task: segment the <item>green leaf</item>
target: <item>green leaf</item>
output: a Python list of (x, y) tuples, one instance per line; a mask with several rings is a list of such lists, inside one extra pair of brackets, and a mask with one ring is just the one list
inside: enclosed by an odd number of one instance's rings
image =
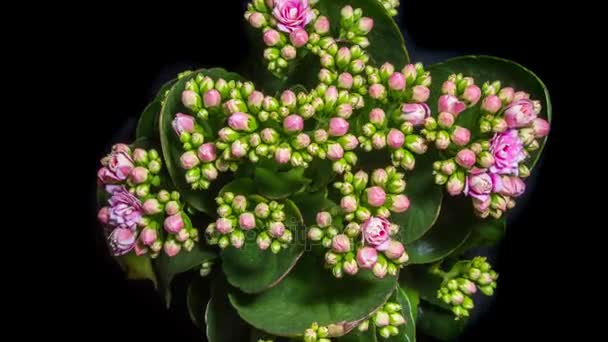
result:
[(315, 191), (326, 190), (328, 184), (335, 178), (335, 174), (332, 167), (332, 162), (327, 159), (314, 158), (307, 169), (306, 168), (305, 176), (311, 180), (311, 182), (308, 186), (309, 191)]
[(414, 264), (419, 264), (430, 263), (441, 259), (449, 255), (464, 243), (471, 233), (474, 226), (484, 222), (479, 218), (475, 217), (473, 213), (473, 209), (468, 198), (459, 198), (453, 201), (455, 205), (447, 205), (444, 203), (445, 210), (442, 210), (434, 226), (423, 236), (406, 247), (410, 258), (409, 263)]
[(294, 238), (288, 249), (283, 250), (276, 254), (268, 250), (259, 250), (254, 237), (247, 234), (246, 242), (240, 250), (230, 246), (220, 252), (223, 263), (223, 270), (230, 284), (247, 293), (257, 293), (279, 284), (295, 265), (304, 252), (304, 233), (302, 216), (294, 203), (289, 200), (285, 200), (285, 226), (292, 231)]
[(463, 328), (465, 324), (465, 320), (455, 320), (453, 314), (449, 311), (444, 310), (435, 306), (422, 302), (418, 309), (418, 329), (425, 334), (436, 338), (443, 341), (452, 340), (462, 333)]
[(435, 223), (440, 213), (443, 194), (443, 189), (435, 184), (433, 175), (431, 171), (433, 162), (439, 159), (435, 150), (431, 150), (423, 155), (416, 156), (416, 165), (414, 170), (406, 174), (406, 185), (405, 194), (410, 198), (410, 206), (408, 210), (402, 213), (395, 213), (391, 215), (391, 221), (400, 225), (400, 229), (401, 240), (405, 245), (416, 240), (423, 236)]
[(176, 256), (172, 257), (167, 256), (163, 251), (155, 261), (154, 265), (158, 279), (158, 287), (160, 292), (164, 297), (165, 303), (169, 308), (171, 301), (171, 282), (176, 275), (187, 271), (200, 265), (207, 260), (212, 260), (217, 257), (216, 253), (208, 246), (201, 242), (189, 252), (185, 250), (180, 251)]
[(154, 283), (155, 287), (158, 286), (157, 280), (152, 267), (151, 261), (148, 255), (137, 256), (133, 251), (121, 256), (116, 257), (121, 267), (126, 274), (127, 278), (134, 280), (142, 280), (146, 279), (150, 280)]
[[(190, 206), (199, 211), (211, 214), (215, 206), (214, 201), (214, 197), (226, 181), (230, 176), (220, 172), (220, 177), (214, 181), (209, 189), (205, 190), (192, 190), (190, 186), (185, 179), (186, 170), (181, 167), (180, 162), (180, 157), (184, 152), (179, 138), (175, 133), (171, 124), (176, 113), (180, 112), (194, 114), (184, 107), (181, 101), (181, 94), (187, 81), (193, 78), (200, 73), (216, 80), (220, 78), (227, 80), (240, 80), (241, 78), (238, 74), (232, 73), (220, 68), (215, 68), (211, 69), (203, 69), (192, 73), (180, 79), (171, 87), (161, 111), (160, 118), (160, 138), (162, 146), (163, 157), (169, 174), (178, 191), (181, 193), (182, 197)], [(206, 123), (198, 121), (202, 124)]]
[(142, 113), (138, 122), (136, 130), (136, 138), (140, 138), (145, 137), (157, 140), (159, 139), (159, 118), (163, 100), (164, 100), (165, 94), (177, 80), (176, 78), (165, 83), (159, 90), (153, 101), (149, 104), (146, 107)]
[(189, 285), (187, 291), (187, 307), (191, 319), (194, 324), (201, 329), (205, 329), (205, 313), (207, 304), (210, 298), (210, 286), (209, 279), (196, 276)]
[(259, 194), (271, 199), (278, 199), (285, 198), (299, 191), (311, 181), (304, 176), (305, 170), (304, 168), (294, 168), (285, 172), (276, 172), (266, 168), (257, 167), (254, 171), (254, 183)]
[(395, 342), (399, 341), (414, 342), (416, 341), (416, 321), (419, 299), (417, 292), (411, 289), (405, 288), (401, 286), (397, 286), (395, 293), (395, 298), (402, 308), (401, 313), (406, 320), (404, 325), (399, 326), (399, 335), (390, 338), (385, 341), (389, 342)]
[(300, 336), (314, 321), (322, 325), (336, 325), (335, 329), (342, 331), (335, 336), (347, 333), (361, 321), (365, 319), (376, 309), (385, 303), (395, 288), (397, 278), (388, 276), (383, 279), (377, 279), (370, 271), (361, 271), (355, 276), (336, 280), (330, 271), (323, 269), (323, 257), (321, 252), (316, 250), (307, 253), (302, 257), (294, 269), (276, 286), (260, 294), (252, 295), (235, 290), (230, 291), (229, 298), (243, 319), (256, 328), (274, 335), (291, 337)]
[(400, 286), (417, 292), (418, 296), (426, 301), (449, 310), (452, 307), (439, 300), (436, 296), (443, 279), (439, 276), (430, 273), (428, 265), (410, 265), (401, 270), (399, 278), (399, 282)]
[(384, 8), (378, 1), (362, 0), (320, 0), (316, 6), (322, 15), (329, 17), (332, 36), (339, 37), (340, 10), (346, 5), (350, 5), (354, 8), (361, 8), (364, 16), (373, 18), (374, 22), (374, 27), (367, 36), (371, 45), (367, 50), (371, 58), (378, 67), (386, 62), (390, 62), (398, 69), (400, 69), (409, 63), (409, 59), (402, 33), (393, 19), (389, 16)]
[(376, 333), (376, 327), (371, 321), (367, 331), (359, 331), (358, 328), (354, 328), (351, 332), (344, 336), (335, 339), (336, 342), (376, 342), (378, 341)]
[[(451, 59), (428, 67), (433, 79), (433, 83), (431, 87), (431, 96), (428, 103), (435, 107), (431, 108), (436, 111), (437, 100), (441, 93), (441, 86), (450, 74), (457, 73), (474, 77), (477, 84), (481, 86), (484, 82), (499, 80), (502, 87), (510, 86), (516, 90), (522, 90), (531, 94), (531, 99), (540, 101), (542, 105), (540, 116), (551, 122), (552, 118), (552, 110), (549, 93), (543, 82), (531, 71), (512, 61), (490, 56), (464, 56)], [(479, 115), (479, 105), (462, 113), (459, 119), (467, 124), (478, 119)], [(540, 148), (532, 153), (530, 165), (531, 169), (536, 164), (546, 141), (546, 137), (539, 141)], [(478, 126), (476, 122), (477, 129), (471, 131), (478, 131)]]
[(335, 203), (327, 198), (327, 189), (323, 190), (312, 193), (308, 192), (299, 193), (292, 196), (291, 199), (299, 208), (304, 220), (304, 224), (308, 227), (316, 223), (316, 216), (318, 212), (331, 209), (337, 205)]
[(499, 242), (504, 236), (506, 232), (506, 219), (504, 215), (499, 219), (488, 218), (483, 220), (474, 225), (471, 234), (464, 244), (459, 247), (451, 256), (452, 257), (459, 256), (471, 249), (484, 246), (492, 246)]
[(227, 294), (229, 286), (224, 278), (218, 275), (212, 283), (211, 296), (205, 312), (206, 332), (207, 338), (209, 342), (237, 342), (248, 341), (250, 330), (246, 323), (240, 318), (235, 310), (230, 304)]

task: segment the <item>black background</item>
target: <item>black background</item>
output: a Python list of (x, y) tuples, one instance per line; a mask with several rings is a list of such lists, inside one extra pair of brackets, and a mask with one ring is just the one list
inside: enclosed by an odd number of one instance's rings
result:
[[(137, 117), (162, 83), (174, 77), (180, 70), (216, 66), (233, 69), (247, 56), (248, 48), (243, 36), (244, 1), (226, 0), (218, 2), (176, 3), (146, 6), (146, 10), (121, 8), (93, 8), (90, 16), (81, 16), (69, 30), (82, 36), (70, 46), (74, 51), (65, 58), (82, 82), (72, 86), (78, 92), (82, 91), (81, 124), (87, 128), (78, 139), (85, 152), (81, 164), (86, 166), (81, 184), (87, 200), (78, 201), (81, 256), (69, 271), (77, 276), (69, 298), (77, 304), (69, 314), (71, 327), (80, 327), (84, 337), (153, 340), (200, 341), (200, 333), (191, 324), (183, 308), (166, 312), (149, 284), (128, 282), (109, 256), (95, 218), (94, 194), (95, 174), (99, 160), (118, 137), (128, 136)], [(561, 201), (555, 189), (562, 176), (557, 170), (569, 147), (563, 131), (562, 114), (567, 96), (563, 82), (564, 66), (558, 57), (561, 47), (555, 42), (562, 28), (552, 16), (547, 16), (541, 4), (518, 0), (507, 2), (470, 1), (441, 3), (419, 0), (404, 0), (401, 7), (400, 22), (412, 60), (429, 64), (451, 56), (467, 54), (487, 54), (514, 60), (534, 71), (548, 86), (554, 107), (554, 120), (551, 134), (524, 209), (512, 220), (507, 236), (498, 249), (496, 264), (501, 276), (495, 301), (461, 337), (462, 341), (526, 340), (568, 333), (550, 320), (563, 318), (568, 310), (560, 304), (562, 288), (547, 285), (548, 278), (561, 279), (561, 271), (554, 266), (561, 253), (556, 239), (560, 238), (564, 229), (553, 224)]]

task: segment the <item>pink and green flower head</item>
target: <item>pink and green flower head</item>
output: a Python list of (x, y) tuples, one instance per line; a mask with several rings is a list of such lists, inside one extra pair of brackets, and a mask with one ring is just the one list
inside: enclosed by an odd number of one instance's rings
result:
[(526, 155), (523, 144), (518, 135), (518, 130), (512, 129), (504, 132), (495, 134), (494, 136), (490, 141), (490, 151), (494, 158), (494, 164), (490, 168), (491, 173), (505, 174), (512, 174), (517, 175), (519, 171), (519, 163), (525, 159)]
[(304, 29), (308, 23), (312, 21), (314, 17), (314, 14), (308, 3), (308, 0), (274, 0), (274, 8), (272, 13), (277, 22), (277, 26), (279, 30), (289, 33), (299, 29)]
[(361, 225), (363, 241), (366, 246), (372, 247), (380, 251), (384, 251), (388, 248), (390, 240), (390, 228), (391, 224), (386, 218), (374, 216), (368, 219)]

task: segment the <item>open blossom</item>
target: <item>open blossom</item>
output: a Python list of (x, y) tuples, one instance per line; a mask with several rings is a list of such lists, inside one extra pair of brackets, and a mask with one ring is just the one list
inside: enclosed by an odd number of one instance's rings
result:
[(461, 112), (467, 107), (464, 102), (458, 100), (457, 96), (451, 95), (442, 95), (439, 99), (438, 104), (438, 108), (439, 112), (448, 112), (453, 114), (457, 116)]
[(371, 217), (361, 224), (363, 236), (364, 243), (369, 246), (376, 248), (378, 250), (384, 250), (388, 248), (390, 240), (390, 228), (391, 224), (388, 220), (382, 217)]
[(123, 186), (117, 186), (112, 188), (112, 196), (109, 201), (110, 206), (108, 216), (108, 224), (113, 227), (135, 230), (137, 224), (141, 218), (143, 209), (140, 201)]
[(504, 117), (506, 121), (509, 128), (516, 128), (529, 126), (537, 117), (537, 111), (535, 110), (533, 101), (525, 98), (513, 102), (507, 106), (504, 112)]
[(480, 169), (473, 169), (470, 173), (466, 179), (464, 191), (465, 195), (469, 196), (481, 201), (485, 202), (489, 198), (491, 193), (495, 190), (497, 190), (497, 185), (500, 183), (498, 174), (492, 174), (488, 173), (484, 170)]
[(297, 29), (302, 29), (313, 19), (314, 15), (308, 4), (308, 0), (274, 0), (274, 8), (272, 13), (277, 22), (278, 29), (284, 32), (291, 32)]
[(522, 141), (519, 138), (517, 130), (512, 129), (502, 133), (498, 133), (490, 140), (490, 152), (494, 156), (495, 163), (490, 167), (490, 171), (494, 173), (505, 174), (512, 174), (517, 175), (519, 171), (519, 163), (524, 160), (526, 156)]
[(134, 167), (133, 159), (131, 157), (126, 151), (120, 150), (114, 150), (103, 162), (105, 166), (98, 170), (98, 180), (103, 184), (115, 184), (127, 179)]
[(129, 229), (123, 228), (115, 228), (109, 235), (107, 239), (113, 255), (117, 256), (125, 254), (132, 250), (135, 246), (136, 240), (136, 232)]
[(401, 114), (400, 118), (415, 125), (420, 125), (424, 124), (425, 119), (430, 116), (430, 108), (426, 104), (422, 103), (423, 104), (415, 103), (407, 103), (402, 105), (401, 110), (402, 114)]

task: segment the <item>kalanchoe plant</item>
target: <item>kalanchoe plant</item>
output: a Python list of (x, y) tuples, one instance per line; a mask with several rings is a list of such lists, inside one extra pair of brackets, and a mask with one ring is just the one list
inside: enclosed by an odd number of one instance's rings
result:
[[(420, 333), (442, 338), (453, 337), (474, 308), (473, 293), (493, 294), (498, 276), (484, 258), (462, 259), (463, 252), (474, 253), (474, 247), (496, 243), (505, 230), (505, 213), (525, 191), (524, 179), (529, 176), (541, 152), (550, 129), (551, 105), (545, 86), (532, 72), (512, 62), (492, 57), (462, 57), (426, 67), (410, 61), (393, 19), (399, 2), (372, 0), (253, 0), (244, 16), (255, 31), (253, 45), (262, 46), (261, 58), (269, 72), (244, 68), (241, 75), (216, 68), (184, 72), (166, 84), (141, 116), (133, 145), (116, 144), (98, 169), (100, 218), (110, 250), (132, 279), (152, 279), (169, 307), (172, 293), (186, 293), (190, 316), (211, 341), (334, 341), (393, 339), (414, 341)], [(174, 275), (192, 273), (187, 290), (170, 286)], [(462, 197), (469, 197), (473, 204), (461, 202)]]

